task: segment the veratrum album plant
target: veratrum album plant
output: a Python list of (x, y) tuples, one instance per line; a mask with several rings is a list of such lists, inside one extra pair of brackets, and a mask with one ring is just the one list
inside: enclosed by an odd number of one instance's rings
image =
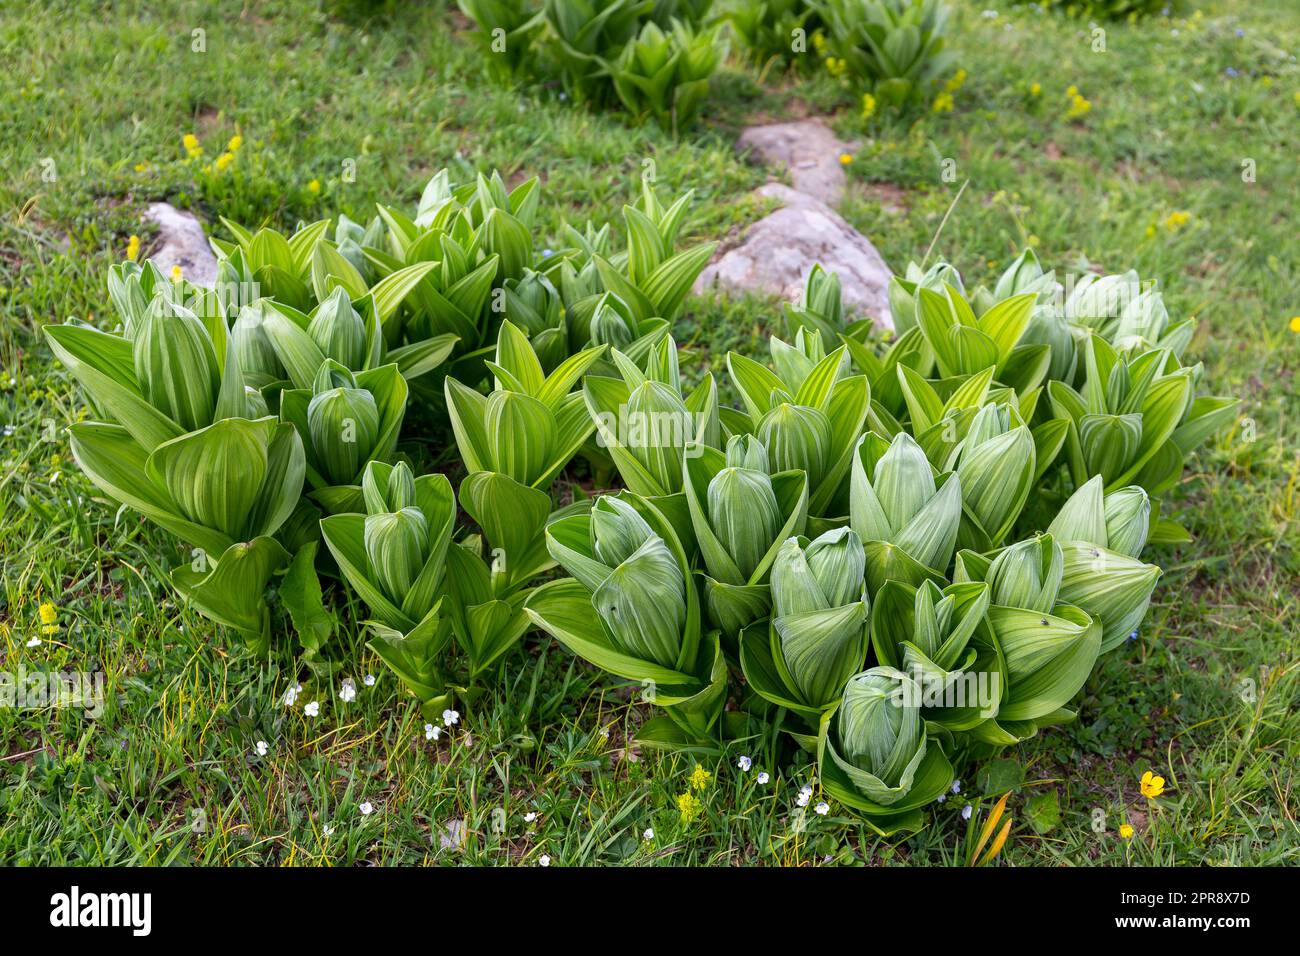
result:
[(827, 49), (835, 64), (833, 75), (848, 74), (869, 82), (873, 93), (881, 103), (898, 108), (927, 96), (933, 84), (952, 64), (951, 54), (947, 52), (944, 33), (952, 9), (942, 0), (810, 0), (824, 25)]
[[(554, 250), (534, 231), (541, 186), (535, 178), (509, 189), (497, 173), (457, 186), (445, 170), (429, 181), (413, 217), (382, 203), (367, 226), (342, 217), (301, 225), (288, 235), (227, 224), (215, 290), (167, 279), (151, 264), (123, 263), (107, 279), (118, 322), (112, 331), (77, 322), (46, 326), (48, 344), (86, 396), (86, 418), (71, 427), (72, 454), (102, 495), (165, 528), (180, 544), (168, 582), (188, 605), (242, 635), (257, 652), (296, 631), (303, 667), (340, 667), (337, 631), (361, 634), (427, 714), (474, 704), (483, 681), (517, 664), (516, 649), (529, 631), (543, 631), (586, 663), (632, 685), (654, 712), (637, 733), (641, 746), (716, 751), (730, 739), (766, 739), (776, 755), (805, 751), (826, 794), (882, 833), (915, 830), (958, 770), (1068, 720), (1097, 659), (1139, 634), (1161, 574), (1159, 546), (1189, 540), (1161, 505), (1196, 448), (1236, 416), (1236, 401), (1197, 394), (1202, 368), (1184, 363), (1192, 329), (1132, 274), (1086, 277), (1067, 289), (1027, 251), (989, 287), (969, 288), (950, 264), (912, 265), (889, 288), (896, 335), (885, 342), (843, 312), (838, 278), (818, 267), (762, 357), (728, 352), (725, 367), (738, 407), (725, 405), (711, 371), (685, 368), (671, 329), (714, 245), (678, 249), (690, 193), (664, 206), (648, 182), (624, 212), (624, 249), (609, 226), (566, 227)], [(602, 7), (640, 18), (644, 5)]]
[(728, 52), (727, 36), (719, 24), (703, 26), (712, 0), (545, 0), (520, 3), (515, 0), (458, 0), (461, 10), (478, 25), (474, 35), (491, 75), (507, 80), (528, 76), (541, 80), (557, 77), (568, 97), (600, 107), (620, 102), (635, 123), (652, 118), (664, 129), (675, 133), (691, 124), (708, 93), (711, 77)]

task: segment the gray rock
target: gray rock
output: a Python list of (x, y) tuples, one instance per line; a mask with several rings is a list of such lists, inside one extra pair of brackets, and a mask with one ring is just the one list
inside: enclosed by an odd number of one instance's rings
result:
[(845, 191), (846, 178), (840, 159), (841, 154), (853, 151), (853, 145), (839, 140), (825, 124), (815, 118), (794, 122), (751, 127), (742, 132), (736, 147), (742, 151), (752, 151), (767, 162), (785, 166), (789, 171), (794, 188), (832, 206), (838, 205)]
[(878, 328), (893, 329), (887, 293), (891, 272), (871, 243), (824, 203), (781, 184), (769, 183), (755, 191), (756, 196), (778, 199), (784, 206), (748, 227), (739, 245), (722, 254), (704, 270), (695, 286), (697, 293), (712, 287), (772, 295), (799, 302), (809, 273), (816, 263), (839, 274), (845, 310), (871, 317)]
[(191, 213), (180, 210), (166, 203), (156, 202), (149, 205), (143, 218), (158, 225), (161, 246), (150, 257), (164, 274), (169, 274), (174, 266), (179, 265), (186, 280), (195, 284), (212, 287), (216, 279), (217, 262), (199, 219)]

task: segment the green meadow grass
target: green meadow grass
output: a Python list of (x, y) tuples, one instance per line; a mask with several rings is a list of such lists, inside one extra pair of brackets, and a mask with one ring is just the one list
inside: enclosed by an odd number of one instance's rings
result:
[[(0, 669), (102, 671), (109, 703), (96, 721), (70, 709), (0, 710), (0, 863), (35, 864), (553, 864), (964, 864), (969, 838), (989, 809), (988, 779), (1024, 779), (1008, 804), (1015, 823), (998, 865), (1271, 864), (1296, 862), (1300, 670), (1297, 650), (1300, 336), (1289, 330), (1300, 286), (1300, 69), (1286, 46), (1300, 36), (1300, 11), (1288, 0), (1217, 0), (1196, 16), (1107, 25), (1104, 54), (1086, 22), (1031, 10), (963, 3), (951, 33), (966, 78), (949, 111), (907, 120), (861, 115), (861, 93), (821, 76), (758, 74), (732, 60), (700, 125), (679, 139), (575, 108), (550, 90), (492, 87), (442, 3), (402, 4), (387, 19), (339, 18), (292, 3), (257, 3), (221, 16), (202, 3), (48, 4), (0, 11), (0, 137), (7, 153), (0, 181), (0, 503)], [(834, 805), (826, 816), (798, 814), (795, 801), (813, 768), (776, 764), (772, 740), (740, 741), (721, 757), (629, 753), (624, 746), (645, 714), (627, 689), (534, 634), (454, 729), (436, 741), (356, 630), (365, 613), (341, 595), (340, 673), (326, 680), (299, 669), (287, 640), (256, 660), (235, 639), (177, 603), (158, 581), (186, 555), (169, 537), (100, 499), (71, 461), (63, 428), (80, 414), (79, 398), (39, 336), (40, 325), (72, 317), (113, 321), (103, 276), (138, 232), (147, 257), (154, 239), (137, 222), (145, 203), (162, 198), (203, 215), (284, 226), (340, 212), (367, 219), (376, 200), (413, 204), (432, 171), (499, 167), (511, 177), (542, 176), (552, 237), (564, 219), (617, 223), (649, 160), (665, 190), (696, 189), (691, 235), (731, 238), (764, 211), (745, 195), (766, 177), (733, 151), (734, 135), (746, 122), (824, 113), (854, 146), (843, 212), (898, 270), (933, 246), (973, 283), (994, 277), (1026, 243), (1061, 272), (1138, 270), (1161, 279), (1171, 312), (1199, 317), (1192, 353), (1205, 363), (1206, 388), (1243, 399), (1243, 421), (1193, 457), (1174, 503), (1196, 542), (1157, 555), (1166, 572), (1139, 637), (1105, 659), (1081, 695), (1079, 721), (1049, 732), (967, 780), (918, 835), (881, 840)], [(677, 337), (716, 370), (727, 348), (756, 350), (781, 315), (774, 301), (713, 296), (691, 301)], [(235, 163), (219, 176), (204, 170), (236, 132), (244, 138)], [(1150, 804), (1137, 790), (1144, 769), (1166, 777), (1168, 792)], [(42, 634), (40, 603), (57, 606), (56, 631)], [(187, 163), (181, 136), (193, 132), (205, 155)], [(1069, 86), (1092, 105), (1069, 119)], [(339, 699), (342, 677), (357, 681), (356, 700)], [(296, 707), (280, 703), (295, 680), (304, 686)]]

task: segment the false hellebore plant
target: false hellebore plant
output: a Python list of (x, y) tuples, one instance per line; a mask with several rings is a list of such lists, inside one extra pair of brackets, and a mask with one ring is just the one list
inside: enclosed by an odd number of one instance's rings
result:
[(583, 395), (588, 412), (595, 425), (599, 450), (608, 454), (628, 490), (639, 496), (660, 499), (679, 495), (679, 502), (660, 501), (679, 531), (690, 524), (684, 501), (680, 500), (684, 479), (687, 448), (720, 447), (722, 434), (715, 381), (708, 373), (690, 394), (683, 394), (676, 343), (667, 336), (652, 348), (643, 367), (617, 349), (610, 352), (620, 378), (589, 374), (583, 382)]
[(1162, 570), (1138, 560), (1149, 534), (1151, 505), (1145, 490), (1136, 485), (1104, 494), (1100, 475), (1087, 481), (1066, 503), (1047, 530), (1061, 542), (1064, 564), (1060, 598), (1085, 610), (1103, 624), (1102, 653), (1115, 649), (1130, 635), (1145, 616), (1154, 587)]
[(452, 698), (442, 668), (442, 657), (451, 637), (450, 621), (441, 615), (444, 577), (457, 508), (450, 484), (444, 475), (428, 475), (415, 478), (407, 464), (389, 465), (375, 460), (366, 466), (362, 480), (363, 512), (334, 514), (321, 520), (321, 534), (345, 579), (375, 615), (368, 623), (373, 636), (368, 645), (397, 675), (404, 685), (419, 699), (427, 715), (439, 712)]
[(850, 498), (850, 525), (865, 545), (867, 591), (873, 595), (890, 579), (917, 585), (928, 579), (943, 582), (955, 548), (962, 517), (962, 494), (960, 476), (951, 471), (935, 476), (922, 448), (904, 431), (887, 443), (872, 431), (859, 440), (853, 459)]
[(588, 513), (558, 518), (545, 531), (550, 554), (573, 577), (543, 584), (530, 596), (524, 608), (531, 621), (585, 660), (616, 675), (642, 684), (645, 700), (663, 707), (667, 716), (643, 723), (637, 738), (647, 745), (678, 746), (710, 740), (726, 697), (726, 670), (717, 632), (702, 627), (700, 603), (687, 556), (671, 522), (648, 499), (626, 492), (599, 498)]
[(789, 538), (781, 544), (772, 572), (772, 612), (770, 620), (747, 627), (741, 638), (740, 662), (748, 684), (759, 696), (804, 718), (814, 732), (822, 714), (836, 703), (847, 679), (862, 668), (867, 650), (869, 605), (864, 590), (865, 555), (861, 541), (851, 528), (830, 529), (812, 542), (802, 536)]
[(1134, 355), (1118, 351), (1099, 335), (1093, 334), (1088, 340), (1085, 356), (1085, 378), (1081, 393), (1063, 382), (1051, 382), (1047, 391), (1057, 413), (1071, 422), (1066, 446), (1069, 469), (1076, 485), (1083, 485), (1091, 476), (1100, 476), (1108, 489), (1136, 483), (1155, 496), (1172, 488), (1180, 478), (1186, 455), (1228, 422), (1236, 414), (1237, 400), (1205, 396), (1194, 398), (1194, 388), (1201, 367), (1181, 367), (1168, 349), (1153, 349)]
[(773, 470), (799, 469), (808, 474), (809, 514), (816, 518), (834, 518), (846, 505), (847, 483), (853, 452), (867, 418), (871, 393), (865, 376), (849, 374), (849, 358), (844, 345), (826, 354), (817, 330), (799, 329), (793, 346), (773, 336), (770, 346), (775, 372), (754, 360), (732, 351), (726, 358), (731, 379), (740, 394), (749, 420), (730, 414), (728, 419), (734, 430), (752, 430), (765, 447)]
[(952, 785), (953, 769), (939, 742), (930, 739), (920, 705), (920, 689), (910, 676), (892, 667), (877, 666), (852, 676), (844, 686), (841, 698), (821, 717), (818, 744), (818, 772), (823, 788), (835, 799), (858, 812), (874, 828), (883, 833), (919, 829), (922, 824), (920, 808), (932, 802)]
[(534, 348), (522, 331), (508, 321), (502, 323), (494, 360), (486, 364), (495, 377), (496, 387), (486, 396), (450, 377), (445, 380), (446, 401), (457, 444), (469, 473), (497, 472), (525, 486), (546, 489), (589, 437), (594, 427), (580, 393), (571, 391), (586, 370), (601, 356), (604, 346), (587, 349), (564, 360), (549, 376), (545, 375)]
[(407, 386), (395, 363), (355, 374), (333, 359), (326, 359), (317, 371), (310, 389), (288, 389), (280, 394), (280, 417), (298, 430), (306, 450), (308, 483), (312, 489), (311, 496), (330, 513), (359, 511), (362, 474), (370, 461), (387, 461), (394, 452), (407, 403)]
[[(1033, 736), (1039, 728), (1073, 719), (1074, 713), (1064, 708), (1088, 678), (1102, 645), (1102, 623), (1077, 606), (1062, 601), (1065, 560), (1061, 545), (1049, 534), (1016, 543), (990, 557), (963, 550), (957, 555), (955, 583), (982, 582), (988, 584), (990, 604), (987, 613), (987, 630), (977, 634), (975, 640), (989, 644), (998, 666), (1001, 695), (995, 718), (983, 721), (968, 731), (973, 739), (998, 748)], [(1131, 589), (1125, 598), (1137, 600)]]
[(108, 334), (78, 322), (46, 327), (45, 336), (55, 354), (81, 385), (104, 421), (79, 422), (70, 427), (72, 453), (83, 471), (105, 494), (143, 514), (193, 548), (192, 561), (171, 572), (172, 585), (204, 613), (238, 631), (257, 647), (266, 646), (270, 618), (263, 594), (271, 576), (289, 560), (285, 547), (273, 537), (296, 508), (307, 468), (303, 446), (295, 428), (268, 415), (262, 396), (245, 385), (222, 315), (203, 320), (166, 294), (159, 294), (140, 311), (124, 314), (124, 335)]
[(684, 487), (695, 537), (706, 571), (701, 573), (708, 620), (734, 642), (742, 627), (767, 616), (771, 603), (767, 579), (782, 541), (803, 531), (807, 514), (807, 474), (797, 469), (770, 476), (766, 449), (753, 435), (744, 435), (731, 438), (725, 454), (711, 447), (690, 448), (685, 458)]

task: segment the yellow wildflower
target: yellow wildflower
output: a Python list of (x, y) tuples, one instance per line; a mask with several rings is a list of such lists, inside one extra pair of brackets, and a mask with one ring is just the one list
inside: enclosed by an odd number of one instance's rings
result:
[(1146, 236), (1150, 238), (1154, 237), (1156, 233), (1156, 229), (1155, 225), (1148, 225), (1146, 229)]
[(846, 166), (851, 163), (853, 158), (852, 155), (846, 152), (840, 154), (839, 159), (840, 164)]
[(1029, 88), (1029, 94), (1034, 97), (1040, 96), (1042, 88), (1041, 84), (1037, 82), (1033, 82)]
[(831, 76), (838, 77), (842, 75), (847, 69), (847, 64), (844, 58), (837, 58), (832, 56), (825, 59), (827, 69)]
[(945, 92), (955, 92), (961, 88), (967, 77), (967, 72), (963, 69), (958, 69), (954, 76), (947, 81), (944, 86)]
[(1165, 781), (1163, 777), (1154, 775), (1151, 771), (1147, 770), (1142, 776), (1140, 783), (1140, 789), (1143, 796), (1149, 799), (1153, 799), (1161, 795), (1164, 791)]
[(1067, 89), (1065, 94), (1067, 98), (1072, 98), (1078, 95), (1078, 88), (1074, 85), (1070, 85)]
[(1300, 90), (1297, 90), (1293, 95), (1294, 102), (1297, 107), (1300, 107)]
[(126, 252), (126, 258), (131, 261), (136, 261), (139, 253), (140, 245), (140, 240), (138, 235), (132, 234), (128, 240)]
[(151, 164), (147, 161), (141, 161), (134, 166), (134, 170), (138, 173), (143, 173), (149, 170)]
[(875, 112), (877, 105), (876, 99), (872, 93), (868, 92), (863, 94), (862, 104), (862, 119), (869, 119)]
[(701, 765), (697, 764), (693, 770), (689, 780), (691, 790), (702, 790), (708, 786), (712, 780), (712, 774)]
[(951, 93), (945, 92), (941, 92), (936, 97), (932, 105), (932, 113), (952, 112), (954, 103)]
[(195, 158), (203, 153), (203, 149), (197, 137), (191, 133), (186, 133), (183, 138), (183, 145), (190, 158)]
[(235, 157), (232, 152), (225, 152), (218, 157), (215, 163), (215, 168), (217, 172), (222, 172), (233, 162)]
[(699, 817), (703, 810), (703, 805), (696, 797), (688, 792), (684, 792), (677, 797), (677, 805), (681, 822), (685, 824), (689, 824)]
[(170, 275), (172, 280), (178, 282), (182, 279), (183, 273), (180, 265), (178, 264), (172, 267)]
[(39, 607), (38, 612), (42, 627), (41, 629), (43, 634), (50, 635), (56, 633), (59, 629), (57, 622), (58, 618), (57, 608), (51, 602), (42, 602)]
[(1134, 829), (1132, 825), (1128, 823), (1123, 823), (1119, 828), (1119, 834), (1121, 838), (1126, 840), (1131, 839), (1134, 834)]
[(1300, 334), (1300, 314), (1291, 318), (1289, 324), (1290, 330), (1294, 333)]
[(1066, 119), (1076, 119), (1081, 117), (1090, 111), (1092, 105), (1090, 101), (1075, 92), (1071, 97), (1071, 104), (1066, 113)]
[(826, 47), (826, 42), (824, 34), (819, 29), (813, 33), (812, 38), (813, 44), (815, 49), (818, 54), (823, 54)]
[(226, 147), (228, 152), (233, 153), (238, 151), (242, 145), (242, 135), (236, 134), (230, 138)]
[(318, 179), (313, 179), (307, 183), (307, 190), (313, 194), (318, 194), (321, 189), (321, 185)]
[(1162, 224), (1167, 231), (1172, 232), (1176, 232), (1190, 220), (1190, 213), (1183, 211), (1173, 211), (1164, 219)]

